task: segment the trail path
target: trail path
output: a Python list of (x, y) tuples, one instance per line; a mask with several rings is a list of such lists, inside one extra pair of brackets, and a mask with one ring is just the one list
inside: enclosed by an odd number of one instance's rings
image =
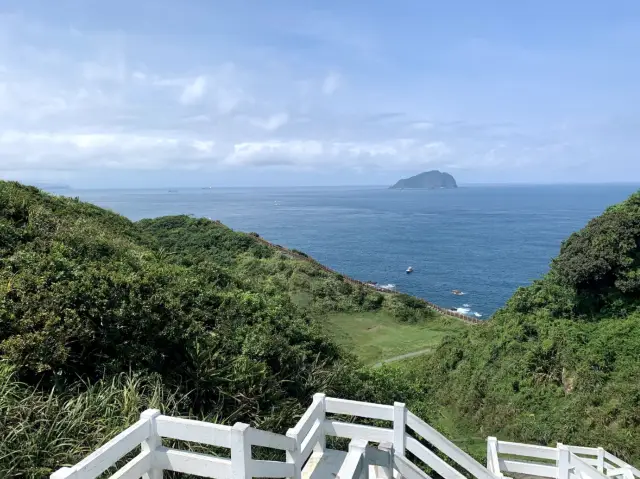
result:
[(431, 352), (432, 350), (430, 347), (429, 349), (425, 349), (413, 352), (408, 353), (390, 358), (379, 362), (373, 365), (374, 368), (378, 368), (386, 364), (393, 362), (399, 361), (410, 358), (415, 357)]

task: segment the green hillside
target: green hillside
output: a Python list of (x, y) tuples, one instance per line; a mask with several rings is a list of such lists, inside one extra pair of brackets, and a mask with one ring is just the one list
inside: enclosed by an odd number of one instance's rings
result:
[(347, 283), (337, 275), (260, 243), (253, 235), (235, 232), (217, 222), (181, 216), (132, 223), (124, 217), (74, 199), (56, 197), (16, 183), (0, 182), (0, 430), (8, 432), (0, 443), (0, 477), (43, 477), (59, 466), (77, 461), (135, 420), (141, 410), (152, 405), (174, 414), (231, 422), (243, 421), (278, 431), (291, 426), (293, 416), (301, 413), (313, 393), (320, 391), (348, 396), (374, 397), (376, 390), (365, 386), (356, 359), (327, 336), (326, 316), (341, 313), (344, 321), (363, 313), (381, 313), (392, 320), (422, 328), (434, 321), (439, 329), (468, 327), (455, 319), (441, 318), (408, 296), (383, 294)]
[(427, 408), (435, 422), (445, 416), (469, 435), (495, 435), (505, 440), (602, 446), (611, 452), (637, 464), (640, 460), (640, 193), (636, 193), (625, 202), (609, 209), (567, 240), (546, 276), (529, 287), (520, 289), (484, 328), (468, 328), (462, 335), (447, 338), (432, 356), (412, 361), (412, 375), (420, 371), (420, 397), (432, 398)]

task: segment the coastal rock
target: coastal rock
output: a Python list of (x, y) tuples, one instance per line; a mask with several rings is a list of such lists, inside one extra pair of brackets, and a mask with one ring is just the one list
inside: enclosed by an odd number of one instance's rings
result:
[(457, 184), (453, 176), (448, 173), (435, 170), (424, 172), (409, 178), (399, 180), (396, 184), (390, 187), (392, 189), (433, 189), (444, 188), (448, 189), (457, 188)]

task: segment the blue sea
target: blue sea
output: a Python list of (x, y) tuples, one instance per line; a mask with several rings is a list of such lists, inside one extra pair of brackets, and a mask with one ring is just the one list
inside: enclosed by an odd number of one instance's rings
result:
[[(551, 259), (557, 255), (562, 241), (610, 205), (621, 201), (638, 189), (640, 185), (574, 185), (568, 186), (471, 186), (450, 190), (390, 190), (384, 187), (270, 188), (235, 188), (156, 190), (68, 190), (61, 192), (118, 212), (134, 220), (165, 215), (187, 214), (219, 220), (236, 230), (255, 232), (275, 243), (304, 251), (330, 267), (360, 280), (394, 285), (397, 290), (425, 298), (444, 307), (453, 307), (469, 314), (487, 318), (505, 303), (518, 287), (527, 285), (547, 271)], [(411, 275), (404, 272), (410, 265), (415, 270)], [(454, 289), (464, 292), (462, 296), (452, 295)]]

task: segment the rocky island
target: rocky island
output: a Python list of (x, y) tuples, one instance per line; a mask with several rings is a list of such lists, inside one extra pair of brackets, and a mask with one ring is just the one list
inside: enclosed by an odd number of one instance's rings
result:
[(432, 171), (424, 172), (409, 178), (399, 180), (397, 183), (390, 187), (392, 189), (402, 189), (406, 188), (411, 189), (430, 189), (445, 188), (449, 189), (453, 188), (457, 188), (456, 180), (449, 173), (432, 170)]

